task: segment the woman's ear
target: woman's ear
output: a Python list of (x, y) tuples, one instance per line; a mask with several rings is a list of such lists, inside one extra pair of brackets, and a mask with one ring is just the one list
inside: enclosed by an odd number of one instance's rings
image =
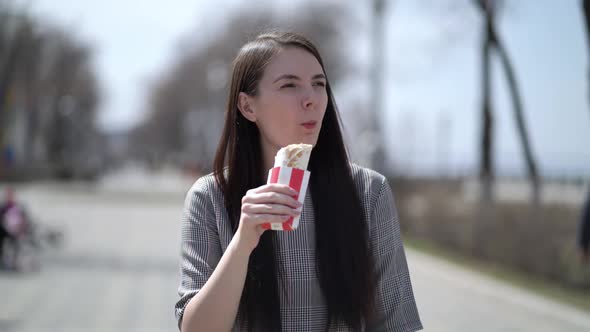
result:
[(238, 104), (237, 106), (242, 115), (247, 119), (252, 122), (256, 122), (256, 115), (252, 107), (251, 97), (247, 94), (243, 92), (240, 92), (238, 98)]

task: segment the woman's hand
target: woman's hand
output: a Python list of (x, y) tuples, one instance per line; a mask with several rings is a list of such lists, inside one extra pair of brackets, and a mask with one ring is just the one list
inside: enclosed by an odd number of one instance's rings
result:
[(255, 249), (258, 244), (260, 237), (265, 230), (260, 226), (264, 223), (277, 223), (287, 221), (290, 217), (300, 215), (302, 204), (294, 198), (298, 193), (287, 185), (275, 183), (272, 184), (268, 184), (249, 190), (242, 199), (241, 212), (238, 229), (236, 234), (238, 245), (249, 254)]

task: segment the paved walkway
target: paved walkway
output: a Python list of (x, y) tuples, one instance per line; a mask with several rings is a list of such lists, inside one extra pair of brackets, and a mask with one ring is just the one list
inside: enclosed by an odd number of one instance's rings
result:
[[(32, 214), (43, 222), (61, 227), (68, 233), (64, 248), (44, 256), (42, 269), (39, 273), (24, 275), (0, 273), (0, 331), (15, 332), (57, 332), (80, 331), (87, 332), (176, 331), (172, 309), (177, 297), (177, 256), (179, 245), (179, 223), (185, 188), (180, 187), (176, 193), (137, 195), (127, 192), (117, 194), (112, 188), (107, 191), (90, 189), (84, 186), (66, 187), (44, 184), (20, 189), (20, 196), (31, 208)], [(407, 251), (418, 305), (426, 331), (590, 331), (590, 315), (530, 293), (465, 270), (445, 262), (417, 252)]]

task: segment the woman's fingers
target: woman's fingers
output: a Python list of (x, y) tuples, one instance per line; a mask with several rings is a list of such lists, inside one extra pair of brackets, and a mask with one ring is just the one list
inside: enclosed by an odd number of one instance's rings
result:
[(266, 223), (281, 223), (286, 221), (290, 218), (301, 214), (302, 204), (294, 198), (298, 196), (298, 192), (286, 185), (276, 184), (267, 184), (257, 188), (248, 191), (242, 200), (241, 215), (241, 221), (256, 227), (260, 232), (264, 231), (260, 225)]
[(288, 215), (295, 215), (300, 214), (301, 208), (293, 208), (289, 206), (282, 204), (257, 204), (247, 203), (242, 206), (242, 211), (246, 213), (253, 214), (265, 214)]
[(291, 196), (282, 193), (272, 192), (263, 192), (261, 193), (253, 193), (244, 197), (241, 204), (280, 204), (288, 206), (292, 208), (297, 208), (303, 205)]
[(290, 196), (296, 195), (299, 193), (298, 192), (287, 185), (276, 183), (270, 183), (272, 184), (267, 184), (254, 189), (252, 189), (252, 192), (257, 194), (267, 192), (275, 192)]
[(252, 215), (248, 214), (244, 214), (244, 221), (250, 223), (254, 225), (259, 225), (265, 223), (276, 223), (288, 221), (287, 220), (291, 217), (293, 216), (289, 215), (285, 215), (263, 214), (254, 214)]

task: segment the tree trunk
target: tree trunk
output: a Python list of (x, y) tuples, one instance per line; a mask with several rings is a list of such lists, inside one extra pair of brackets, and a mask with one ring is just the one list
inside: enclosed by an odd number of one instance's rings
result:
[(516, 123), (517, 123), (518, 132), (522, 147), (526, 163), (528, 174), (533, 190), (533, 195), (532, 199), (535, 206), (539, 206), (540, 202), (540, 184), (537, 167), (530, 143), (528, 133), (523, 115), (522, 102), (516, 81), (514, 70), (503, 43), (496, 37), (494, 38), (495, 42), (495, 48), (499, 54), (509, 87), (513, 108)]
[(481, 88), (482, 93), (481, 116), (480, 166), (479, 177), (480, 186), (478, 212), (476, 219), (473, 223), (472, 238), (472, 251), (474, 255), (481, 257), (486, 255), (486, 236), (487, 230), (493, 218), (493, 206), (494, 196), (493, 192), (494, 176), (493, 158), (494, 126), (491, 98), (491, 49), (493, 44), (492, 23), (492, 15), (491, 8), (487, 7), (485, 0), (475, 0), (485, 18), (485, 24), (482, 35), (481, 54)]
[(8, 104), (7, 100), (9, 97), (10, 88), (12, 83), (13, 77), (16, 71), (16, 64), (19, 58), (23, 44), (23, 38), (26, 31), (22, 26), (15, 35), (13, 41), (8, 43), (8, 54), (6, 60), (0, 68), (0, 149), (3, 142), (4, 134), (7, 125), (5, 121)]
[(34, 149), (34, 144), (37, 140), (39, 133), (40, 92), (39, 85), (39, 81), (40, 77), (39, 73), (40, 61), (38, 57), (41, 53), (39, 44), (40, 40), (35, 38), (34, 36), (30, 36), (31, 38), (25, 52), (26, 60), (26, 66), (24, 71), (25, 109), (27, 113), (26, 122), (26, 142), (24, 152), (24, 159), (26, 163), (34, 163), (38, 161), (34, 159), (33, 153)]
[[(536, 163), (533, 154), (523, 114), (522, 103), (514, 71), (506, 50), (503, 44), (498, 38), (495, 27), (494, 12), (495, 0), (476, 0), (476, 4), (485, 16), (486, 24), (486, 37), (485, 37), (488, 53), (493, 47), (498, 53), (508, 84), (511, 95), (511, 99), (518, 130), (518, 134), (520, 139), (525, 160), (528, 174), (533, 190), (532, 201), (535, 206), (540, 205), (540, 182)], [(484, 56), (484, 62), (488, 68), (484, 68), (484, 80), (488, 79), (483, 85), (488, 84), (487, 89), (487, 96), (484, 90), (484, 113), (486, 106), (490, 109), (490, 89), (489, 85), (491, 81), (489, 77), (490, 61), (490, 53)], [(482, 177), (486, 176), (487, 167), (492, 167), (487, 162), (492, 163), (491, 157), (487, 157), (485, 149), (486, 138), (484, 129), (483, 145), (482, 168)]]
[(482, 5), (482, 10), (486, 20), (481, 51), (482, 59), (482, 83), (482, 109), (481, 118), (482, 124), (480, 154), (480, 180), (482, 185), (481, 200), (490, 202), (493, 198), (492, 190), (494, 175), (494, 171), (493, 167), (494, 163), (493, 153), (494, 151), (493, 147), (494, 125), (491, 98), (491, 49), (493, 44), (492, 13)]

